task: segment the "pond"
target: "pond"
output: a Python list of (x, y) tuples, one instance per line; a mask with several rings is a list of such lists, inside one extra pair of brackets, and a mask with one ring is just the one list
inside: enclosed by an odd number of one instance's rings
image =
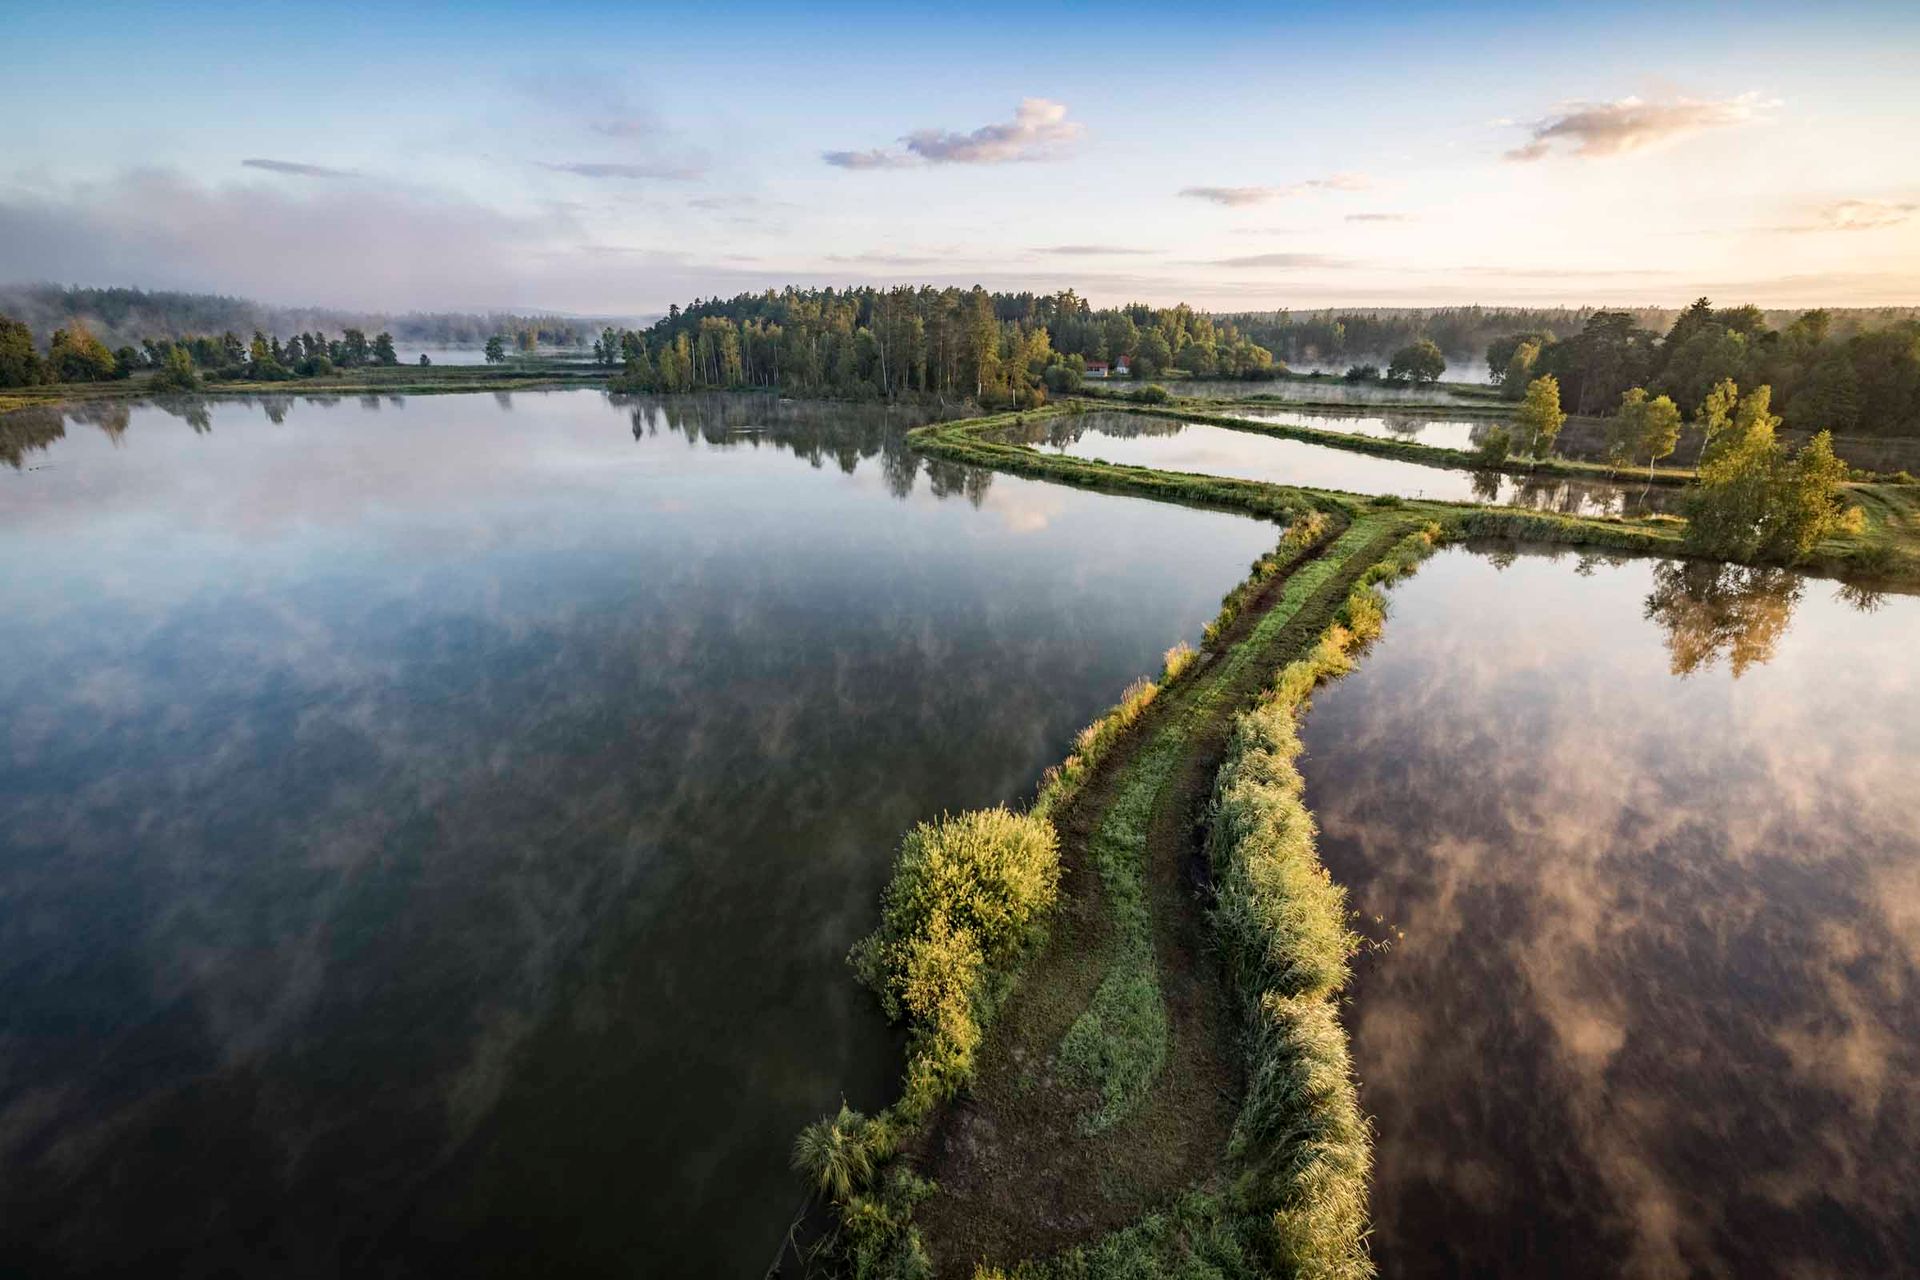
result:
[[(1455, 399), (1471, 404), (1499, 403), (1490, 392), (1464, 381), (1425, 386), (1389, 385), (1382, 382), (1350, 383), (1338, 376), (1301, 376), (1247, 380), (1219, 379), (1167, 379), (1155, 381), (1176, 398), (1243, 399), (1249, 397), (1264, 397), (1278, 400), (1356, 405), (1444, 405)], [(1095, 379), (1088, 379), (1085, 385), (1096, 391), (1120, 395), (1149, 383), (1127, 379)]]
[(1377, 1122), (1373, 1249), (1383, 1276), (1857, 1276), (1909, 1274), (1920, 1252), (1920, 840), (1913, 794), (1920, 758), (1920, 597), (1874, 598), (1781, 571), (1451, 549), (1393, 590), (1386, 633), (1353, 674), (1316, 695), (1305, 729), (1307, 796), (1323, 828), (1322, 856), (1385, 951), (1361, 957), (1347, 1013), (1364, 1104)]
[(1062, 454), (1120, 464), (1338, 490), (1349, 493), (1512, 505), (1572, 514), (1596, 515), (1665, 510), (1678, 493), (1670, 488), (1546, 477), (1536, 479), (1432, 466), (1224, 427), (1121, 412), (1097, 411), (1042, 419), (1010, 431), (1007, 438)]
[(894, 1096), (900, 1049), (844, 963), (848, 946), (871, 925), (899, 836), (938, 812), (1020, 799), (1125, 685), (1202, 626), (1276, 530), (1239, 518), (921, 463), (900, 440), (908, 418), (749, 396), (617, 403), (593, 390), (518, 395), (112, 405), (20, 425), (0, 481), (0, 560), (9, 567), (0, 631), (0, 744), (0, 1272), (11, 1274), (750, 1275), (767, 1265), (800, 1198), (786, 1158), (796, 1128), (841, 1102), (872, 1109)]
[(1440, 448), (1469, 451), (1477, 447), (1488, 429), (1503, 425), (1498, 420), (1450, 418), (1412, 410), (1374, 414), (1355, 411), (1235, 408), (1231, 416), (1251, 421), (1413, 443)]

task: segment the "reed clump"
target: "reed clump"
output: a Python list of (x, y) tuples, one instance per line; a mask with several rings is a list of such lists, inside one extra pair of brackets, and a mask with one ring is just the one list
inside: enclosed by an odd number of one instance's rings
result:
[(1432, 525), (1407, 536), (1355, 581), (1337, 618), (1307, 655), (1287, 665), (1259, 704), (1237, 717), (1215, 785), (1206, 840), (1219, 891), (1213, 914), (1228, 978), (1241, 1009), (1248, 1084), (1229, 1146), (1236, 1195), (1264, 1219), (1272, 1263), (1282, 1274), (1345, 1280), (1374, 1274), (1366, 1243), (1372, 1130), (1359, 1105), (1347, 1040), (1335, 1008), (1361, 941), (1349, 927), (1348, 897), (1317, 857), (1317, 825), (1304, 800), (1297, 721), (1316, 685), (1350, 671), (1355, 651), (1379, 634), (1387, 608), (1380, 586), (1410, 572), (1436, 543), (1441, 530)]

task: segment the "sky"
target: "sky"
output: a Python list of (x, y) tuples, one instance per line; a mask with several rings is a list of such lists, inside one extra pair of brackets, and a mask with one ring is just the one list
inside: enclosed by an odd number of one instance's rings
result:
[(925, 283), (1078, 291), (1098, 304), (1190, 302), (1213, 310), (1451, 304), (1682, 305), (1696, 296), (1777, 307), (1920, 304), (1920, 4), (1313, 5), (779, 4), (93, 5), (80, 23), (69, 6), (0, 0), (9, 72), (0, 82), (0, 280), (210, 290), (286, 304), (391, 309), (514, 309), (639, 318), (692, 298), (795, 284)]

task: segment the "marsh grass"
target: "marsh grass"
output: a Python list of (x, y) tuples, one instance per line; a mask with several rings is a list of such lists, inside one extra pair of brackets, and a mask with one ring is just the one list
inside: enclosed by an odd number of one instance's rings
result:
[(1209, 813), (1208, 848), (1219, 886), (1214, 916), (1230, 982), (1242, 1008), (1248, 1087), (1229, 1147), (1237, 1192), (1251, 1209), (1268, 1214), (1273, 1262), (1281, 1274), (1344, 1280), (1373, 1274), (1366, 1244), (1371, 1129), (1358, 1104), (1347, 1039), (1334, 1007), (1361, 941), (1350, 928), (1347, 895), (1317, 858), (1317, 825), (1305, 804), (1297, 723), (1316, 685), (1350, 671), (1354, 653), (1380, 633), (1387, 609), (1380, 587), (1412, 571), (1435, 544), (1441, 530), (1428, 526), (1400, 540), (1354, 582), (1340, 611), (1309, 653), (1284, 667), (1267, 696), (1236, 719)]

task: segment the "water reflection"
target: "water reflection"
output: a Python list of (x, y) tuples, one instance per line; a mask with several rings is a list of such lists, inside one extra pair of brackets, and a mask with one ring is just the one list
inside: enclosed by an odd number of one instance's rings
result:
[(922, 471), (897, 449), (902, 420), (750, 398), (612, 404), (596, 391), (408, 398), (402, 407), (287, 399), (136, 407), (93, 428), (41, 418), (45, 467), (10, 477), (0, 509), (0, 556), (9, 566), (0, 679), (0, 1271), (12, 1274), (749, 1274), (768, 1260), (795, 1198), (784, 1155), (795, 1128), (840, 1099), (871, 1107), (891, 1092), (899, 1058), (843, 957), (871, 917), (897, 835), (917, 817), (1017, 797), (1126, 682), (1200, 625), (1274, 531), (1252, 521), (945, 468)]
[(1661, 626), (1671, 658), (1670, 669), (1675, 676), (1687, 676), (1711, 668), (1724, 658), (1736, 680), (1754, 665), (1770, 661), (1791, 620), (1805, 586), (1802, 576), (1781, 568), (1748, 567), (1705, 561), (1662, 562), (1654, 571), (1654, 584), (1645, 604), (1645, 616)]
[(1308, 788), (1329, 866), (1362, 911), (1406, 933), (1361, 968), (1349, 1013), (1364, 1101), (1378, 1123), (1375, 1250), (1383, 1275), (1889, 1275), (1910, 1271), (1920, 1240), (1920, 841), (1909, 793), (1920, 762), (1920, 600), (1897, 596), (1867, 614), (1811, 579), (1636, 561), (1614, 563), (1520, 553), (1502, 571), (1483, 556), (1454, 549), (1396, 589), (1387, 634), (1352, 676), (1319, 694), (1306, 726)]
[(1643, 495), (1638, 487), (1596, 481), (1520, 476), (1439, 467), (1211, 425), (1117, 412), (1092, 412), (1048, 418), (1010, 429), (1007, 437), (1069, 455), (1121, 464), (1300, 485), (1363, 494), (1511, 505), (1567, 514), (1594, 515), (1663, 510), (1674, 500), (1674, 491), (1656, 488)]
[(1501, 424), (1496, 421), (1431, 416), (1417, 411), (1386, 411), (1378, 414), (1350, 411), (1247, 408), (1235, 408), (1232, 415), (1252, 421), (1375, 438), (1407, 441), (1434, 447), (1461, 450), (1474, 450), (1490, 429)]

